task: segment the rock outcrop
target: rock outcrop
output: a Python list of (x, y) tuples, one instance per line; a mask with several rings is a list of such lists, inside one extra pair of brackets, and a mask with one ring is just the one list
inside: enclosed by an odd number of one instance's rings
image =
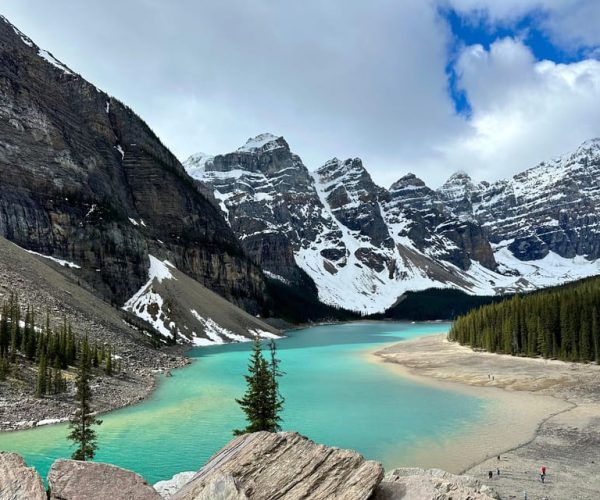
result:
[(438, 469), (432, 469), (426, 470), (418, 468), (399, 468), (388, 473), (378, 487), (372, 499), (374, 500), (496, 500), (500, 498), (495, 492), (472, 477), (455, 475)]
[(125, 500), (161, 500), (160, 494), (140, 476), (135, 473), (112, 465), (100, 463), (69, 460), (57, 460), (51, 467), (48, 477), (48, 481), (50, 492), (50, 500), (73, 500), (102, 499)]
[(252, 313), (260, 313), (264, 297), (264, 279), (258, 266), (245, 256), (235, 236), (220, 212), (186, 173), (181, 164), (144, 122), (129, 108), (98, 89), (34, 43), (4, 18), (0, 17), (0, 196), (0, 235), (27, 249), (72, 262), (78, 266), (69, 268), (70, 275), (110, 303), (121, 306), (147, 281), (150, 254), (169, 261), (187, 275)]
[(0, 452), (0, 499), (5, 500), (46, 500), (47, 496), (41, 478), (34, 468), (27, 467), (22, 457), (17, 454), (13, 453)]
[(231, 492), (231, 482), (222, 478), (231, 475), (237, 489), (249, 499), (263, 500), (275, 498), (284, 500), (299, 499), (317, 500), (322, 499), (367, 500), (383, 477), (383, 469), (379, 463), (366, 460), (357, 452), (318, 445), (294, 432), (275, 433), (260, 432), (237, 437), (216, 454), (181, 490), (170, 498), (174, 500), (190, 500), (204, 497), (205, 492), (219, 484), (227, 485)]

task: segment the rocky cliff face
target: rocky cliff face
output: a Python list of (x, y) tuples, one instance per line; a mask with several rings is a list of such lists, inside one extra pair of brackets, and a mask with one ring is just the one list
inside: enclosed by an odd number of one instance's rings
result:
[(455, 287), (474, 294), (491, 294), (533, 289), (600, 273), (596, 214), (599, 198), (600, 141), (587, 142), (573, 154), (524, 172), (507, 181), (475, 184), (464, 171), (456, 173), (436, 192), (413, 174), (404, 175), (387, 190), (376, 185), (359, 159), (331, 160), (311, 174), (282, 137), (264, 134), (253, 139), (235, 152), (213, 158), (200, 154), (192, 157), (184, 164), (189, 173), (212, 190), (231, 226), (255, 261), (275, 275), (292, 280), (300, 267), (315, 281), (321, 301), (368, 313), (380, 311), (394, 304), (405, 291), (437, 287)]
[(466, 174), (452, 177), (440, 190), (440, 195), (454, 213), (479, 222), (489, 231), (491, 242), (498, 248), (506, 248), (521, 261), (534, 261), (543, 259), (551, 253), (567, 259), (584, 256), (589, 260), (600, 258), (600, 236), (598, 208), (600, 200), (600, 138), (584, 142), (576, 151), (517, 174), (512, 179), (474, 185)]
[(0, 234), (24, 248), (71, 261), (79, 265), (76, 278), (107, 300), (120, 306), (135, 293), (148, 278), (149, 252), (169, 260), (180, 270), (227, 298), (253, 312), (259, 312), (264, 288), (261, 271), (243, 252), (234, 234), (218, 210), (204, 195), (175, 158), (141, 119), (125, 106), (96, 88), (35, 44), (2, 17), (0, 23), (0, 197)]

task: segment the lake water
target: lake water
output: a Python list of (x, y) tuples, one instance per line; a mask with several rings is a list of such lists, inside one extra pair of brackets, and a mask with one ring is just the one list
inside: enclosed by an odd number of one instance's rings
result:
[[(382, 461), (386, 467), (407, 465), (411, 453), (425, 442), (436, 444), (465, 433), (470, 425), (485, 417), (487, 401), (470, 395), (426, 386), (399, 376), (384, 366), (366, 362), (363, 356), (365, 350), (405, 339), (447, 331), (450, 325), (443, 323), (416, 324), (367, 322), (314, 327), (290, 332), (288, 338), (278, 340), (278, 351), (286, 374), (281, 381), (281, 391), (286, 400), (282, 429), (297, 431), (320, 443), (357, 450), (368, 458)], [(103, 417), (104, 423), (98, 428), (99, 448), (95, 460), (110, 463), (141, 473), (150, 483), (169, 478), (180, 471), (197, 470), (215, 452), (232, 438), (232, 429), (244, 426), (243, 415), (234, 400), (242, 395), (250, 344), (233, 344), (192, 350), (189, 354), (195, 360), (190, 366), (174, 371), (172, 378), (161, 377), (157, 389), (150, 398), (138, 405), (115, 411)], [(0, 434), (0, 450), (18, 452), (45, 477), (50, 465), (56, 458), (69, 457), (72, 451), (66, 439), (67, 425), (53, 425), (26, 431)]]

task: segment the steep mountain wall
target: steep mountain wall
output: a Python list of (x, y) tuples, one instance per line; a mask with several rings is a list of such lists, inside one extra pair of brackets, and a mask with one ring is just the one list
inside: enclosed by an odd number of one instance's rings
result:
[(92, 85), (37, 46), (2, 17), (0, 28), (0, 234), (23, 247), (77, 263), (81, 268), (77, 273), (79, 279), (105, 300), (121, 305), (136, 292), (146, 280), (150, 253), (169, 260), (180, 270), (230, 300), (252, 312), (260, 311), (264, 293), (263, 273), (243, 252), (233, 232), (218, 210), (203, 194), (178, 161), (134, 112)]

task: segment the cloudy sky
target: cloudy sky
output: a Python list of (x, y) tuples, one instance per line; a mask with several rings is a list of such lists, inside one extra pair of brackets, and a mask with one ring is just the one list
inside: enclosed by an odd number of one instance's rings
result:
[(361, 157), (377, 182), (386, 186), (410, 170), (437, 188), (456, 169), (466, 170), (477, 180), (502, 178), (574, 148), (583, 141), (600, 135), (600, 2), (596, 0), (307, 0), (102, 0), (2, 0), (1, 13), (39, 44), (89, 80), (134, 108), (182, 160), (199, 151), (215, 154), (234, 150), (248, 138), (265, 131), (284, 136), (311, 170), (333, 157)]

